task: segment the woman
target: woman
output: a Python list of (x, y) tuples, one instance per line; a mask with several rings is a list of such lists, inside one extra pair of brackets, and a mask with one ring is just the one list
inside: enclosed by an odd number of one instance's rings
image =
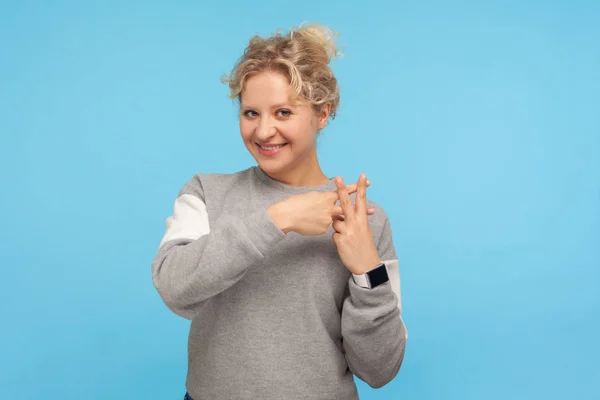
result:
[(389, 220), (381, 207), (366, 199), (367, 178), (362, 174), (357, 183), (346, 186), (340, 178), (330, 179), (322, 172), (317, 158), (316, 137), (335, 114), (340, 100), (337, 82), (328, 64), (337, 51), (330, 31), (325, 27), (312, 25), (267, 38), (254, 37), (230, 76), (225, 77), (233, 97), (240, 101), (240, 131), (244, 143), (258, 165), (233, 174), (197, 174), (183, 186), (175, 202), (173, 215), (167, 219), (164, 237), (152, 265), (154, 285), (170, 310), (191, 321), (188, 345), (187, 399), (201, 400), (240, 399), (358, 399), (353, 374), (377, 389), (395, 378), (403, 359), (407, 334), (401, 318), (400, 285), (398, 267)]

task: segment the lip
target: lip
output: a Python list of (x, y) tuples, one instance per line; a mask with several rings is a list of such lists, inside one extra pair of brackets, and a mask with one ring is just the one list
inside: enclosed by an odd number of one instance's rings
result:
[(265, 144), (264, 146), (270, 147), (271, 146), (283, 146), (276, 149), (270, 150), (266, 150), (262, 148), (260, 144), (256, 143), (257, 148), (260, 154), (264, 156), (270, 157), (274, 156), (280, 152), (287, 144), (288, 143), (278, 144)]

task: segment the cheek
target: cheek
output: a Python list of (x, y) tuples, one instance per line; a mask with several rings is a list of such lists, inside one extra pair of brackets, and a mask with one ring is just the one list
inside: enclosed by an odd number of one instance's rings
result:
[(250, 122), (245, 119), (240, 119), (239, 126), (241, 135), (245, 140), (249, 140), (253, 135), (254, 130), (251, 122)]
[(303, 118), (305, 119), (300, 120), (298, 125), (294, 127), (294, 136), (297, 142), (303, 144), (301, 145), (311, 147), (316, 137), (316, 128), (313, 124), (312, 120), (308, 118)]
[(305, 142), (310, 141), (311, 136), (314, 130), (311, 125), (309, 120), (305, 119), (298, 119), (292, 123), (288, 124), (280, 130), (285, 134), (285, 135), (294, 140), (298, 142)]

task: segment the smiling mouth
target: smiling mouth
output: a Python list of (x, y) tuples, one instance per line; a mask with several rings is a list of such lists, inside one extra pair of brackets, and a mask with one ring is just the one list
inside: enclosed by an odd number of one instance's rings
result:
[(287, 144), (287, 143), (275, 145), (271, 145), (267, 146), (256, 143), (257, 148), (260, 155), (267, 157), (273, 157), (277, 155)]
[(269, 151), (279, 149), (283, 147), (288, 144), (286, 143), (274, 145), (261, 145), (257, 143), (256, 143), (261, 149)]

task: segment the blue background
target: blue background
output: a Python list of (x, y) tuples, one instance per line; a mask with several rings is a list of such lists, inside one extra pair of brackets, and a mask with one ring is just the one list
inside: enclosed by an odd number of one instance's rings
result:
[(410, 333), (405, 361), (395, 381), (376, 391), (357, 379), (361, 399), (600, 399), (600, 12), (599, 1), (543, 1), (297, 2), (226, 2), (214, 7), (190, 1), (52, 1), (2, 1), (0, 10), (1, 262), (0, 399), (182, 399), (184, 390), (188, 322), (166, 310), (152, 284), (150, 266), (179, 188), (196, 172), (235, 172), (253, 164), (239, 136), (235, 108), (219, 78), (230, 70), (253, 33), (266, 35), (307, 21), (322, 22), (339, 32), (346, 56), (333, 64), (341, 86), (342, 100), (338, 118), (325, 130), (318, 148), (325, 173), (353, 180), (364, 171), (372, 182), (368, 195), (388, 210), (401, 263), (404, 317)]

